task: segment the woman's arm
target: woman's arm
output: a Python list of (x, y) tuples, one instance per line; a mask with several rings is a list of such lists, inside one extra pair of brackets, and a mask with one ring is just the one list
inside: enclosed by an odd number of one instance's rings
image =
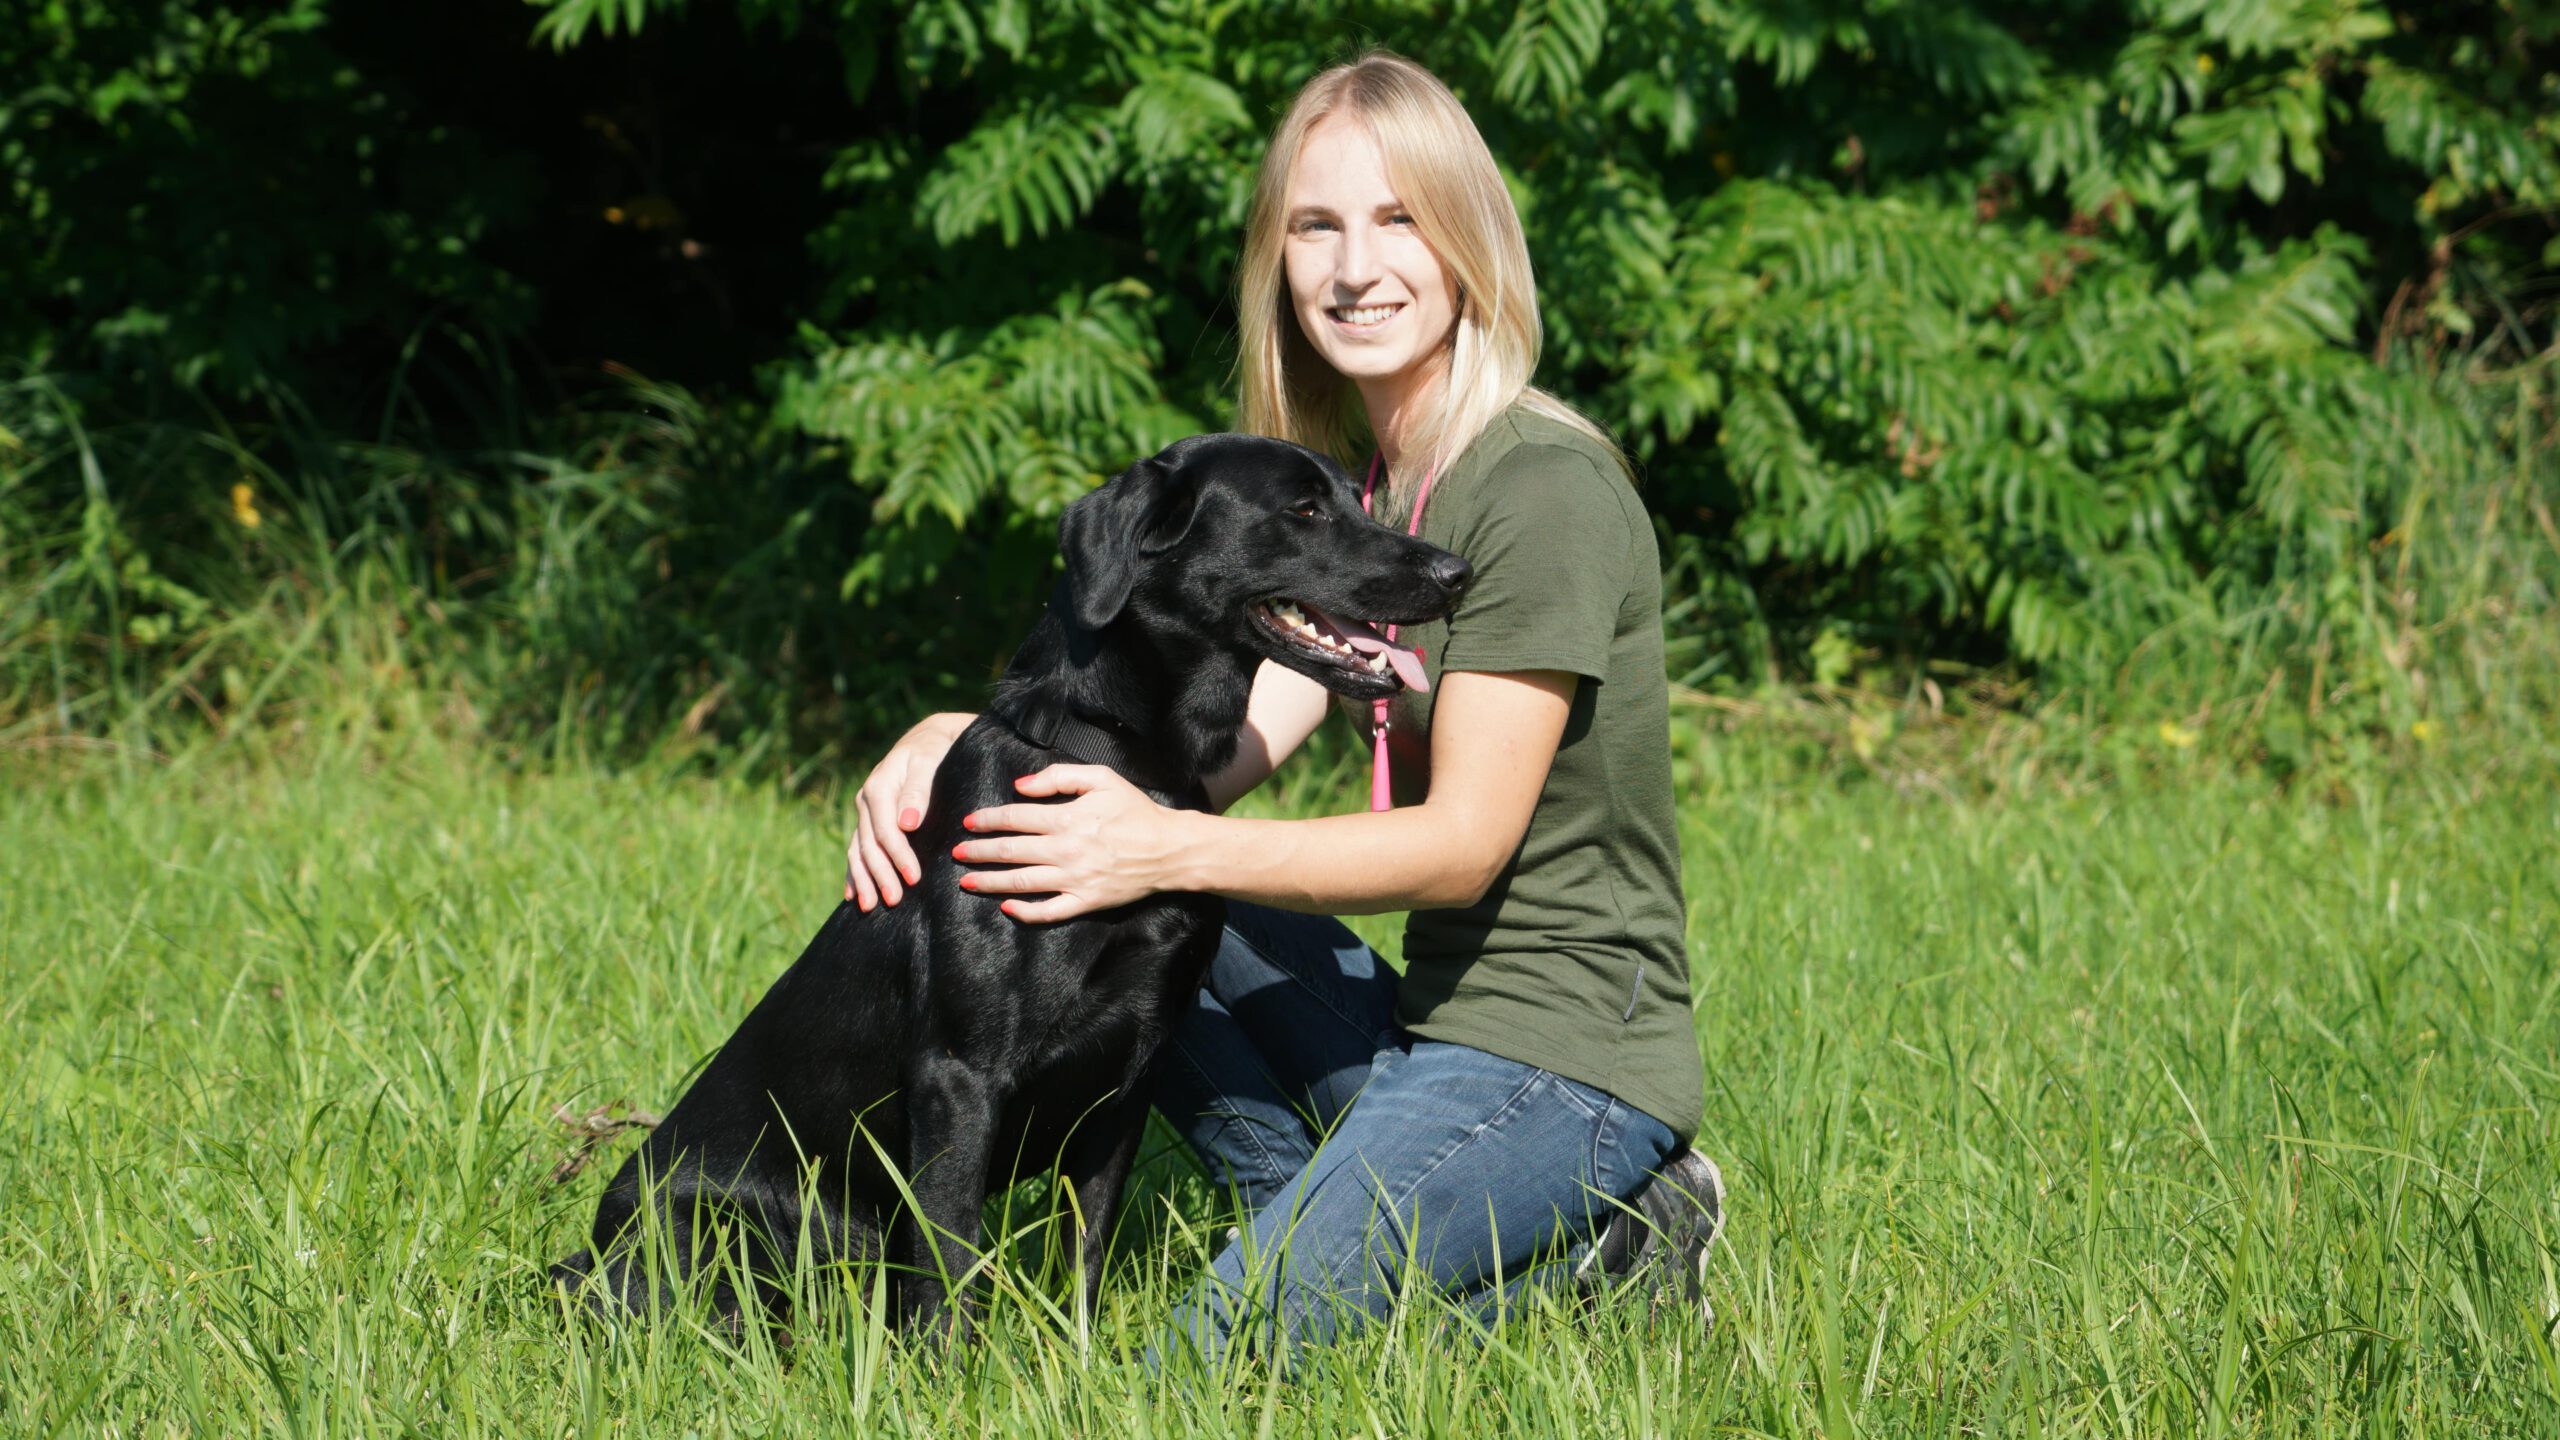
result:
[[(921, 825), (935, 774), (952, 744), (976, 717), (967, 711), (931, 714), (908, 731), (881, 760), (857, 792), (857, 831), (848, 844), (845, 896), (866, 912), (880, 905), (896, 906), (921, 872), (905, 836)], [(1214, 809), (1222, 811), (1256, 786), (1303, 743), (1324, 717), (1330, 699), (1321, 684), (1267, 661), (1257, 673), (1237, 754), (1226, 768), (1205, 782)]]
[(1066, 804), (1009, 804), (975, 812), (962, 823), (975, 832), (1007, 832), (965, 842), (954, 854), (963, 861), (1017, 865), (1018, 869), (969, 872), (960, 884), (978, 893), (1049, 898), (1005, 900), (1004, 912), (1018, 920), (1049, 923), (1166, 891), (1205, 891), (1293, 910), (1335, 914), (1462, 906), (1478, 900), (1519, 847), (1562, 736), (1578, 677), (1560, 670), (1507, 673), (1458, 672), (1444, 675), (1433, 718), (1431, 792), (1422, 804), (1390, 811), (1277, 822), (1167, 810), (1106, 768), (1057, 765), (1016, 783), (1027, 797), (1074, 796)]

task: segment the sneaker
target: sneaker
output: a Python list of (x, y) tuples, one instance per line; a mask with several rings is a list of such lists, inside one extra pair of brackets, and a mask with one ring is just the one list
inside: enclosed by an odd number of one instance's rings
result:
[(1577, 1266), (1574, 1278), (1588, 1293), (1638, 1284), (1654, 1305), (1670, 1302), (1694, 1304), (1710, 1327), (1715, 1319), (1703, 1285), (1710, 1249), (1723, 1229), (1725, 1189), (1717, 1166), (1695, 1150), (1683, 1146), (1612, 1215)]

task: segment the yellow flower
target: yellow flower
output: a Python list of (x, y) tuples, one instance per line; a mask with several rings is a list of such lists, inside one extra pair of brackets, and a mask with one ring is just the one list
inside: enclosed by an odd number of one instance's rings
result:
[(2437, 726), (2430, 720), (2422, 719), (2413, 722), (2410, 728), (2410, 736), (2421, 744), (2428, 744), (2433, 742), (2437, 735)]
[(2173, 720), (2164, 720), (2159, 724), (2157, 732), (2160, 739), (2172, 748), (2183, 749), (2194, 747), (2200, 737), (2197, 732), (2190, 730)]
[(2215, 67), (2215, 61), (2210, 53), (2199, 53), (2196, 57), (2196, 68), (2200, 74), (2210, 74)]
[(256, 529), (262, 524), (262, 516), (256, 506), (253, 488), (248, 482), (235, 483), (231, 490), (231, 498), (235, 520), (245, 528)]

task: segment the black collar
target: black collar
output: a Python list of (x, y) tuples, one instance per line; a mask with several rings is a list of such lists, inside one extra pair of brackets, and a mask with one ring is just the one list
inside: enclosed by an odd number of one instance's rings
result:
[(989, 711), (1029, 744), (1056, 752), (1065, 761), (1106, 766), (1141, 786), (1174, 794), (1186, 794), (1196, 787), (1196, 778), (1183, 774), (1162, 750), (1107, 714), (1081, 715), (1060, 704), (1027, 704), (997, 700)]

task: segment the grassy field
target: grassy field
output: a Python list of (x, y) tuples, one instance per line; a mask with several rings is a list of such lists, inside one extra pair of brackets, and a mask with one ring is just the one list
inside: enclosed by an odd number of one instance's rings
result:
[(1716, 1329), (1618, 1304), (1586, 1319), (1533, 1310), (1477, 1346), (1422, 1315), (1317, 1357), (1299, 1383), (1187, 1389), (1130, 1362), (1225, 1218), (1180, 1158), (1159, 1152), (1103, 1314), (1079, 1324), (1028, 1240), (991, 1303), (987, 1343), (955, 1354), (912, 1353), (863, 1317), (866, 1275), (817, 1274), (788, 1346), (672, 1321), (617, 1337), (565, 1324), (538, 1279), (580, 1236), (617, 1145), (564, 1185), (547, 1178), (571, 1145), (554, 1107), (662, 1106), (834, 903), (841, 850), (834, 810), (714, 785), (578, 774), (525, 778), (433, 749), (394, 764), (216, 762), (127, 776), (12, 778), (0, 796), (0, 1117), (0, 1433), (1074, 1435), (2431, 1435), (2559, 1433), (2560, 809), (2549, 766), (2437, 757), (2294, 793), (2206, 774), (2134, 788), (2029, 786), (1974, 802), (1869, 783), (1778, 783), (1725, 758), (1683, 803), (1693, 952), (1709, 1087), (1704, 1140), (1733, 1183), (1736, 1228), (1713, 1273)]

